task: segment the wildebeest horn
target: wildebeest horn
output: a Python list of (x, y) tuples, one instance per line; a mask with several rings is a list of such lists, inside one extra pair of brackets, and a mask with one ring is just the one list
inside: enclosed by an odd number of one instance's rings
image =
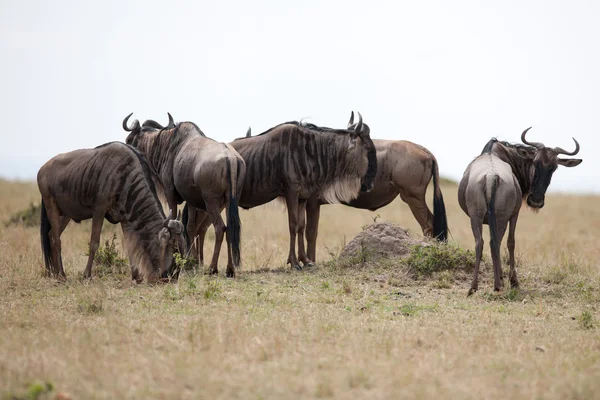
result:
[(131, 128), (128, 127), (128, 121), (130, 117), (131, 117), (133, 113), (130, 113), (123, 121), (123, 122), (122, 126), (125, 131), (130, 132), (137, 130), (141, 128), (140, 125), (139, 121), (136, 119), (133, 123), (133, 127)]
[(576, 145), (576, 149), (572, 152), (568, 152), (563, 149), (559, 147), (555, 147), (554, 150), (557, 154), (561, 154), (565, 155), (572, 156), (576, 155), (579, 151), (580, 150), (580, 146), (576, 139), (572, 138)]
[(171, 128), (175, 126), (173, 117), (172, 116), (168, 111), (167, 115), (168, 113), (168, 119), (169, 119), (168, 123), (167, 128)]
[(355, 128), (355, 132), (359, 133), (358, 134), (362, 133), (363, 127), (362, 115), (357, 110), (358, 120), (358, 121)]
[(537, 142), (528, 142), (526, 139), (526, 133), (533, 127), (530, 127), (523, 131), (523, 132), (521, 136), (521, 139), (524, 144), (532, 146), (538, 149), (541, 149), (545, 147), (543, 143)]
[(354, 121), (354, 113), (355, 112), (351, 111), (351, 115), (348, 123), (347, 128), (349, 128), (353, 125)]
[(168, 227), (169, 223), (169, 221), (173, 219), (173, 211), (174, 210), (170, 209), (169, 215), (166, 217), (163, 223), (163, 227)]
[(245, 137), (251, 137), (251, 127), (249, 126)]

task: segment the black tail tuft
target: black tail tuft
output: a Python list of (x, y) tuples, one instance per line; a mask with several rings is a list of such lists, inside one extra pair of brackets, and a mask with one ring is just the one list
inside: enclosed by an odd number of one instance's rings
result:
[(226, 214), (227, 216), (227, 235), (229, 242), (230, 240), (232, 255), (232, 261), (235, 267), (239, 266), (241, 258), (240, 252), (241, 232), (241, 224), (239, 215), (238, 202), (237, 196), (234, 193), (234, 188), (237, 183), (236, 181), (232, 180), (230, 163), (229, 162), (227, 171), (229, 187), (229, 200)]
[(495, 176), (492, 184), (490, 201), (488, 205), (488, 222), (490, 233), (490, 244), (492, 252), (497, 252), (499, 258), (499, 246), (497, 234), (497, 224), (495, 212), (495, 204), (496, 192), (498, 185), (499, 177)]
[(439, 172), (435, 158), (433, 161), (432, 170), (434, 190), (433, 207), (433, 211), (434, 219), (433, 223), (434, 237), (438, 240), (443, 242), (447, 241), (448, 231), (447, 219), (445, 206), (442, 193), (439, 187)]
[(51, 276), (54, 269), (52, 264), (51, 253), (51, 246), (49, 233), (51, 229), (51, 226), (48, 217), (46, 208), (44, 203), (42, 199), (41, 206), (40, 236), (41, 240), (42, 251), (44, 258), (46, 269)]
[(191, 244), (191, 239), (188, 234), (187, 230), (187, 226), (189, 218), (189, 213), (188, 204), (187, 201), (183, 209), (182, 215), (182, 219), (181, 221), (184, 228), (183, 231), (183, 235), (186, 245), (186, 246), (189, 251)]

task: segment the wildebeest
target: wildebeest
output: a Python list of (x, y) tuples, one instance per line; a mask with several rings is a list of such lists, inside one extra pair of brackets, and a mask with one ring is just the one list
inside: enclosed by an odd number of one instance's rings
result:
[(458, 196), (460, 206), (469, 217), (476, 245), (476, 261), (473, 281), (468, 295), (472, 295), (478, 288), (478, 276), (483, 247), (482, 224), (488, 224), (490, 231), (490, 246), (494, 270), (494, 290), (499, 291), (502, 286), (502, 276), (500, 254), (500, 245), (508, 224), (510, 224), (507, 243), (510, 269), (509, 277), (512, 288), (519, 285), (515, 266), (514, 252), (515, 244), (515, 229), (522, 201), (525, 200), (528, 206), (537, 210), (544, 206), (545, 193), (550, 183), (552, 175), (559, 165), (574, 167), (581, 163), (582, 159), (562, 159), (557, 156), (561, 154), (573, 156), (579, 152), (579, 143), (573, 138), (576, 148), (572, 153), (559, 148), (549, 148), (540, 143), (526, 141), (527, 128), (521, 135), (521, 140), (526, 146), (491, 140), (486, 144), (480, 156), (469, 164), (459, 185)]
[(84, 274), (86, 278), (91, 277), (92, 262), (98, 248), (104, 217), (112, 224), (121, 223), (125, 245), (132, 267), (133, 278), (139, 281), (144, 278), (149, 282), (154, 282), (174, 272), (173, 248), (183, 245), (180, 235), (184, 226), (178, 221), (165, 216), (155, 190), (149, 166), (136, 150), (123, 143), (111, 142), (92, 149), (83, 149), (57, 155), (43, 165), (37, 175), (38, 186), (42, 196), (41, 241), (46, 268), (50, 274), (62, 278), (66, 278), (62, 263), (60, 237), (70, 220), (77, 222), (92, 218), (92, 230), (88, 260)]
[[(369, 192), (363, 192), (356, 198), (344, 204), (352, 207), (374, 211), (391, 203), (398, 195), (407, 203), (425, 235), (432, 236), (441, 241), (447, 241), (447, 223), (445, 207), (441, 190), (439, 186), (439, 174), (437, 162), (433, 154), (423, 147), (414, 143), (406, 141), (383, 140), (373, 139), (377, 154), (377, 173), (373, 189)], [(303, 232), (306, 225), (307, 251), (308, 260), (316, 261), (316, 243), (320, 210), (320, 205), (326, 203), (320, 199), (313, 198), (306, 201), (306, 219), (301, 211), (300, 222), (299, 245), (302, 249)], [(433, 200), (433, 215), (427, 206), (425, 198), (428, 185), (432, 178), (434, 187)], [(354, 113), (352, 113), (348, 125), (348, 129), (353, 130), (356, 126), (354, 122)], [(299, 254), (300, 259), (304, 256)]]
[[(240, 138), (231, 143), (244, 159), (248, 168), (240, 201), (240, 207), (247, 209), (267, 203), (278, 197), (284, 197), (287, 206), (290, 238), (289, 253), (287, 261), (293, 268), (301, 269), (295, 247), (296, 236), (299, 228), (299, 210), (306, 199), (317, 197), (329, 203), (349, 202), (357, 196), (360, 191), (371, 191), (377, 170), (377, 164), (375, 148), (370, 137), (370, 130), (359, 115), (359, 120), (354, 130), (326, 128), (294, 121), (278, 125), (256, 136)], [(306, 264), (307, 260), (299, 260)]]
[[(169, 207), (174, 209), (185, 200), (186, 204), (200, 211), (191, 215), (200, 219), (194, 224), (186, 223), (186, 228), (194, 226), (193, 230), (187, 230), (187, 237), (196, 237), (196, 226), (206, 218), (215, 226), (215, 246), (210, 267), (210, 273), (217, 273), (219, 253), (225, 231), (228, 248), (228, 263), (226, 273), (229, 277), (235, 276), (235, 271), (240, 263), (240, 222), (238, 210), (238, 199), (246, 172), (246, 167), (243, 159), (230, 145), (217, 142), (209, 138), (192, 122), (182, 122), (174, 124), (169, 113), (169, 125), (164, 128), (154, 121), (146, 121), (141, 128), (137, 119), (131, 129), (127, 124), (131, 114), (123, 120), (123, 128), (129, 132), (126, 142), (138, 149), (147, 159), (158, 176)], [(220, 213), (226, 207), (227, 224), (226, 228)], [(184, 211), (184, 224), (188, 215)], [(199, 244), (196, 248), (201, 249), (203, 244)]]

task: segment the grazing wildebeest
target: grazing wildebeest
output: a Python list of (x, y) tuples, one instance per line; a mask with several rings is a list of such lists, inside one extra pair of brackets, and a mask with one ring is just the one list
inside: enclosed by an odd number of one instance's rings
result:
[(527, 205), (535, 210), (544, 207), (545, 193), (550, 183), (552, 175), (559, 165), (574, 167), (581, 163), (582, 159), (562, 159), (557, 156), (561, 154), (573, 156), (579, 152), (579, 143), (573, 138), (577, 147), (572, 153), (559, 148), (549, 148), (540, 143), (526, 141), (526, 134), (530, 127), (521, 134), (521, 140), (526, 146), (491, 140), (486, 144), (480, 156), (469, 164), (459, 185), (458, 196), (460, 206), (469, 217), (476, 245), (476, 261), (473, 281), (468, 295), (472, 295), (478, 288), (478, 276), (483, 247), (482, 224), (488, 224), (490, 231), (490, 246), (494, 270), (494, 290), (499, 291), (502, 286), (502, 276), (500, 254), (500, 245), (508, 224), (510, 224), (507, 243), (510, 269), (509, 277), (512, 288), (519, 286), (515, 265), (514, 253), (516, 225), (522, 201), (526, 200)]
[[(301, 269), (295, 247), (296, 236), (299, 228), (299, 211), (306, 199), (317, 197), (328, 203), (350, 202), (362, 191), (371, 191), (377, 170), (377, 163), (375, 151), (369, 128), (358, 113), (360, 119), (353, 130), (326, 128), (294, 121), (278, 125), (257, 136), (237, 139), (231, 144), (246, 161), (247, 173), (240, 201), (241, 207), (246, 209), (267, 203), (278, 197), (284, 197), (287, 205), (290, 239), (289, 253), (287, 262), (297, 269)], [(304, 264), (311, 262), (304, 257), (299, 260)], [(304, 255), (304, 250), (300, 248), (299, 253)]]
[(174, 272), (173, 247), (184, 245), (180, 235), (184, 226), (178, 221), (165, 216), (156, 194), (149, 166), (136, 150), (123, 143), (111, 142), (92, 149), (83, 149), (57, 155), (42, 166), (37, 175), (38, 186), (42, 196), (41, 241), (46, 268), (54, 276), (65, 278), (61, 255), (61, 235), (71, 219), (77, 222), (92, 218), (92, 229), (87, 266), (83, 276), (89, 279), (95, 254), (98, 248), (104, 217), (112, 224), (121, 223), (125, 245), (132, 267), (132, 277), (140, 282), (144, 278), (149, 282), (154, 282)]
[[(217, 142), (209, 138), (192, 122), (182, 122), (174, 125), (169, 114), (169, 124), (165, 129), (154, 121), (146, 121), (140, 129), (137, 119), (133, 129), (126, 125), (131, 113), (123, 122), (123, 128), (129, 132), (126, 142), (137, 148), (147, 159), (159, 178), (169, 207), (174, 209), (185, 200), (187, 205), (201, 211), (190, 214), (199, 219), (198, 224), (205, 220), (215, 225), (215, 246), (210, 267), (210, 273), (218, 273), (218, 257), (225, 232), (228, 250), (228, 263), (226, 273), (228, 277), (234, 277), (240, 262), (240, 222), (238, 210), (238, 199), (246, 172), (246, 167), (243, 159), (230, 145)], [(186, 228), (187, 238), (196, 236), (197, 230), (187, 230), (192, 225), (188, 222)], [(220, 214), (226, 206), (227, 225), (225, 226)], [(198, 244), (195, 250), (201, 249), (203, 244)], [(184, 223), (188, 214), (184, 212)]]
[[(432, 236), (441, 241), (447, 241), (447, 223), (445, 207), (441, 190), (439, 186), (439, 174), (437, 162), (433, 154), (423, 147), (411, 142), (373, 139), (377, 153), (377, 173), (373, 189), (369, 192), (363, 192), (356, 198), (344, 204), (352, 207), (374, 211), (391, 203), (398, 195), (407, 203), (425, 235)], [(321, 205), (326, 203), (318, 198), (311, 198), (302, 206), (306, 208), (306, 220), (305, 213), (301, 211), (300, 221), (299, 247), (303, 248), (300, 243), (303, 239), (305, 226), (306, 231), (308, 259), (316, 262), (316, 241), (318, 233), (318, 225)], [(427, 206), (425, 198), (428, 185), (432, 178), (434, 187), (433, 200), (433, 215)], [(355, 129), (353, 112), (347, 125), (349, 130)]]

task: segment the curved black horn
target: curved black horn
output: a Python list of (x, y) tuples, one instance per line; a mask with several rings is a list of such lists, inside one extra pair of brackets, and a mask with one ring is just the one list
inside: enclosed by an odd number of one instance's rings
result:
[(363, 128), (363, 124), (362, 115), (357, 110), (358, 120), (358, 121), (354, 130), (358, 133), (362, 133)]
[(173, 128), (175, 125), (174, 120), (171, 114), (168, 111), (168, 124), (166, 128)]
[(246, 136), (244, 137), (251, 137), (251, 128), (249, 125), (247, 132), (246, 131)]
[(545, 147), (543, 143), (537, 142), (528, 142), (526, 139), (526, 133), (533, 127), (530, 127), (523, 131), (523, 132), (521, 136), (521, 139), (524, 144), (532, 146), (538, 149), (541, 149)]
[(128, 122), (129, 118), (134, 114), (132, 113), (130, 113), (123, 121), (122, 126), (125, 131), (130, 132), (134, 131), (135, 130), (140, 129), (140, 125), (138, 119), (134, 120), (132, 129), (128, 127)]
[(174, 210), (170, 209), (169, 215), (166, 217), (163, 223), (163, 227), (165, 228), (168, 227), (169, 223), (169, 221), (173, 219), (173, 211)]
[(347, 128), (349, 128), (353, 125), (354, 121), (354, 113), (355, 112), (351, 111), (351, 115), (349, 121), (347, 125)]
[(561, 154), (571, 156), (577, 155), (580, 149), (580, 146), (576, 139), (574, 138), (572, 138), (575, 143), (576, 147), (576, 148), (573, 152), (569, 152), (559, 147), (555, 147), (554, 150), (557, 154)]

